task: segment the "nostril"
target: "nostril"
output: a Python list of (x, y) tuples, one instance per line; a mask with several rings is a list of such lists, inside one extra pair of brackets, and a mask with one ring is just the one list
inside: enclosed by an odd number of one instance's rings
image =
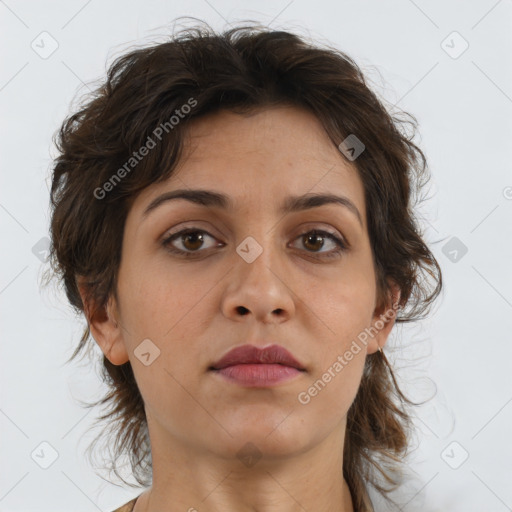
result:
[(242, 315), (246, 315), (248, 313), (248, 309), (242, 306), (238, 306), (240, 307), (237, 307), (237, 312)]

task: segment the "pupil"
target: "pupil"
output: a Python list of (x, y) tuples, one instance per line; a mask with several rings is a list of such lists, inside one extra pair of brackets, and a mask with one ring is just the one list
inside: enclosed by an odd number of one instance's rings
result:
[(192, 232), (194, 233), (189, 233), (185, 235), (186, 239), (187, 242), (191, 240), (192, 240), (192, 246), (194, 247), (190, 247), (188, 248), (194, 249), (199, 248), (202, 242), (202, 235), (197, 233), (198, 232)]
[[(312, 239), (316, 239), (317, 241), (322, 238), (321, 236), (316, 234), (311, 234), (313, 235), (308, 235), (306, 238), (307, 240), (308, 245)], [(320, 246), (320, 247), (316, 247), (317, 249), (322, 247), (323, 245), (323, 241), (322, 239)], [(317, 245), (318, 246), (318, 244), (313, 243), (313, 245)]]

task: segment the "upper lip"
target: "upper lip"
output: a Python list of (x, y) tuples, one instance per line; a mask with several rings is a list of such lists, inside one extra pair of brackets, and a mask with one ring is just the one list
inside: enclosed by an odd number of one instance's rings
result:
[(296, 368), (303, 371), (306, 370), (293, 356), (290, 352), (283, 347), (275, 344), (261, 348), (248, 344), (234, 348), (227, 353), (222, 358), (213, 364), (210, 368), (216, 370), (238, 364), (280, 364)]

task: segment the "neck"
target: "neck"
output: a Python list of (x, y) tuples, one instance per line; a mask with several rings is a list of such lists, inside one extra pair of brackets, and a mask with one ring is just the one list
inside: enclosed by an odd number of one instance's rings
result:
[(247, 459), (220, 457), (216, 454), (200, 452), (171, 439), (152, 424), (151, 440), (152, 444), (153, 485), (143, 493), (137, 501), (133, 512), (171, 512), (178, 511), (201, 512), (222, 510), (226, 512), (294, 512), (313, 510), (320, 512), (354, 512), (349, 488), (342, 476), (344, 429), (332, 431), (329, 436), (310, 448), (299, 453), (276, 456), (263, 455), (259, 458)]

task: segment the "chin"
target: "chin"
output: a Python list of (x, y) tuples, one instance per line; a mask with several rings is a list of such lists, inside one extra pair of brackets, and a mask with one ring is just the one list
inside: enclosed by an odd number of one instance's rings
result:
[(286, 413), (265, 418), (258, 417), (242, 422), (225, 423), (227, 429), (233, 437), (223, 436), (226, 452), (233, 456), (238, 456), (238, 451), (247, 446), (248, 450), (253, 444), (255, 449), (270, 458), (288, 456), (303, 451), (314, 444), (315, 432), (308, 433), (301, 421), (290, 417), (286, 418)]

